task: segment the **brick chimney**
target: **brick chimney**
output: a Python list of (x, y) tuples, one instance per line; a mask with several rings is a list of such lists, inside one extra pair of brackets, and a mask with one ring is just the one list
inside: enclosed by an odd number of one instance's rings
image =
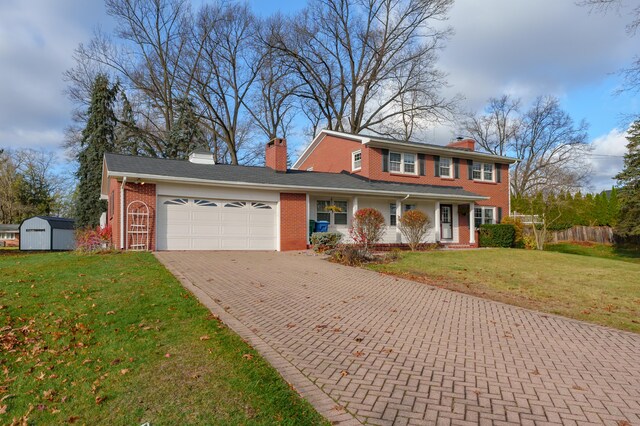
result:
[(447, 147), (449, 147), (473, 151), (475, 150), (475, 140), (471, 138), (465, 138), (459, 137), (453, 141), (448, 144)]
[(267, 143), (266, 147), (265, 158), (265, 165), (270, 168), (278, 172), (286, 172), (287, 168), (287, 148), (286, 139), (275, 138)]

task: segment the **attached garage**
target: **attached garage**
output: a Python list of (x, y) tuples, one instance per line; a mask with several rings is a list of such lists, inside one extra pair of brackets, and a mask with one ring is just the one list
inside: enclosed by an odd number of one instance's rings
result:
[(221, 199), (159, 196), (157, 203), (157, 250), (277, 250), (277, 204), (273, 202)]

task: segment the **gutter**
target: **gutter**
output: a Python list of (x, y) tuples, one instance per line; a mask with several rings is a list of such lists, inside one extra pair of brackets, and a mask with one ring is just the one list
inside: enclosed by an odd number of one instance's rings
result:
[[(124, 194), (125, 194), (124, 190), (124, 186), (127, 180), (127, 176), (124, 176), (122, 182), (120, 189), (120, 248), (124, 250)], [(108, 175), (109, 177), (109, 172)]]
[[(123, 184), (127, 177), (132, 178), (138, 178), (151, 181), (174, 183), (189, 183), (216, 186), (235, 188), (240, 187), (254, 189), (278, 190), (304, 192), (315, 192), (330, 191), (336, 193), (340, 193), (364, 195), (372, 195), (397, 197), (398, 191), (387, 191), (324, 187), (297, 186), (293, 185), (281, 185), (227, 181), (218, 181), (194, 178), (175, 178), (164, 176), (143, 174), (108, 172), (108, 177), (123, 177)], [(490, 197), (475, 195), (458, 195), (427, 193), (412, 192), (407, 194), (419, 198), (426, 198), (467, 201), (488, 200)]]

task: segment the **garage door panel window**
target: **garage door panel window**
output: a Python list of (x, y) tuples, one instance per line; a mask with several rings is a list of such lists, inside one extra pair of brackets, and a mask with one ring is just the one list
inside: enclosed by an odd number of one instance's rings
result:
[(251, 206), (256, 209), (272, 210), (272, 207), (264, 203), (254, 202), (255, 203), (251, 203)]
[(188, 203), (188, 199), (181, 198), (177, 198), (175, 199), (167, 200), (162, 204), (169, 205), (185, 205)]
[(225, 204), (224, 207), (231, 208), (242, 208), (246, 206), (248, 204), (245, 202), (237, 201), (235, 202), (230, 202)]
[(195, 201), (194, 199), (194, 204), (199, 206), (212, 207), (217, 207), (217, 205), (215, 202), (208, 200), (204, 200), (196, 199)]

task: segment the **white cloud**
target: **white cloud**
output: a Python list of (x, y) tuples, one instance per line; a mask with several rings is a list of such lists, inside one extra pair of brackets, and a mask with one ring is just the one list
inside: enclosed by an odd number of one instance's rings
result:
[(623, 169), (623, 156), (627, 151), (626, 146), (628, 142), (626, 138), (627, 134), (627, 130), (613, 129), (607, 134), (596, 138), (592, 143), (593, 150), (588, 158), (593, 171), (591, 183), (593, 189), (597, 192), (611, 188), (617, 182), (612, 178)]

